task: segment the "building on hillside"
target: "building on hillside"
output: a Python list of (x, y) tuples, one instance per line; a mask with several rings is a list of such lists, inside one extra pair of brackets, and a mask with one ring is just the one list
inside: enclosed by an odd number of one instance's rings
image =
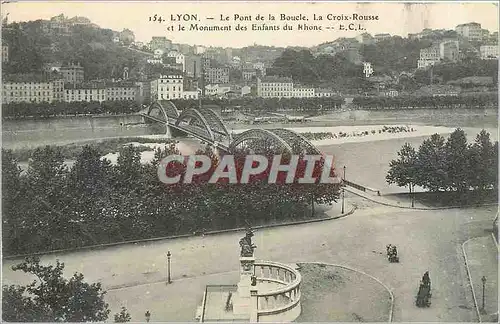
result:
[(315, 97), (315, 89), (313, 88), (298, 86), (294, 86), (292, 91), (291, 96), (294, 98), (311, 98)]
[(210, 96), (222, 96), (231, 91), (231, 86), (228, 84), (210, 84), (206, 86), (205, 87), (205, 95)]
[(151, 41), (150, 44), (150, 49), (154, 51), (156, 49), (161, 49), (164, 51), (168, 51), (172, 48), (172, 44), (171, 40), (170, 40), (165, 37), (163, 37), (153, 36)]
[(9, 46), (5, 44), (2, 44), (2, 63), (6, 63), (9, 62)]
[(480, 51), (481, 59), (485, 60), (486, 59), (498, 59), (499, 55), (499, 46), (497, 45), (484, 45), (480, 46)]
[(314, 93), (316, 98), (317, 97), (321, 98), (324, 97), (332, 97), (336, 95), (336, 92), (331, 89), (327, 89), (317, 88), (319, 89), (315, 89)]
[(151, 93), (152, 101), (158, 100), (183, 99), (183, 76), (179, 74), (171, 74), (169, 75), (162, 75), (158, 78), (153, 80), (151, 83)]
[(53, 96), (52, 101), (59, 102), (61, 102), (65, 100), (65, 93), (64, 91), (65, 87), (65, 83), (64, 79), (60, 78), (52, 80)]
[(185, 55), (178, 51), (170, 51), (167, 55), (168, 57), (175, 58), (175, 63), (183, 65), (182, 66), (182, 70), (184, 73), (185, 69)]
[(247, 85), (246, 85), (241, 88), (241, 96), (246, 96), (251, 94), (251, 87)]
[(64, 90), (64, 82), (60, 77), (52, 78), (48, 78), (44, 76), (18, 75), (12, 75), (4, 78), (2, 85), (2, 103), (6, 104), (14, 102), (30, 102), (35, 103), (46, 102), (61, 101), (61, 86)]
[(399, 91), (394, 89), (386, 89), (382, 91), (381, 90), (380, 95), (381, 95), (385, 97), (395, 97), (399, 96)]
[(205, 76), (207, 84), (222, 84), (229, 83), (229, 68), (225, 67), (209, 67), (205, 72)]
[(88, 83), (84, 84), (66, 84), (64, 91), (64, 102), (101, 102), (107, 100), (105, 85)]
[(440, 43), (439, 46), (440, 54), (440, 58), (449, 61), (456, 62), (459, 58), (459, 42), (456, 40), (451, 40), (449, 41), (445, 41)]
[(261, 62), (255, 62), (257, 63), (253, 63), (253, 68), (259, 71), (261, 76), (265, 76), (266, 74), (266, 68), (265, 63)]
[(264, 98), (271, 98), (275, 97), (280, 98), (291, 98), (293, 93), (293, 82), (291, 78), (285, 77), (264, 77), (257, 79), (257, 96)]
[(188, 55), (186, 56), (185, 57), (185, 70), (186, 76), (198, 79), (202, 74), (202, 63), (201, 56), (197, 55)]
[(420, 50), (420, 60), (419, 58), (417, 68), (419, 69), (423, 69), (433, 65), (439, 62), (440, 62), (441, 58), (440, 50), (440, 46), (433, 45), (433, 46), (426, 48)]
[(194, 50), (194, 54), (200, 55), (201, 54), (205, 53), (206, 49), (206, 47), (197, 45), (198, 46), (195, 46)]
[(72, 26), (88, 26), (92, 25), (92, 23), (89, 18), (79, 16), (75, 16), (75, 17), (68, 19), (68, 23)]
[(124, 82), (122, 83), (118, 83), (110, 84), (106, 85), (106, 100), (113, 101), (117, 101), (136, 100), (139, 94), (138, 87), (135, 83), (129, 83)]
[(49, 23), (49, 27), (53, 32), (58, 33), (65, 34), (69, 33), (69, 28), (70, 26), (66, 18), (63, 14), (60, 14), (60, 15), (52, 17)]
[(498, 32), (494, 32), (490, 34), (488, 39), (487, 41), (492, 44), (498, 44), (498, 36), (499, 38)]
[(361, 44), (368, 45), (373, 44), (375, 41), (374, 37), (370, 34), (368, 33), (364, 33), (357, 36), (356, 35), (356, 40)]
[(254, 69), (243, 69), (242, 72), (243, 79), (246, 81), (251, 81), (257, 78), (257, 71)]
[(378, 42), (391, 38), (391, 35), (387, 33), (382, 33), (378, 34), (375, 34), (374, 36), (375, 42)]
[(66, 65), (61, 66), (60, 71), (66, 83), (72, 83), (76, 84), (81, 83), (84, 81), (84, 69), (79, 63), (73, 64), (75, 63), (71, 63)]
[(119, 38), (121, 42), (125, 45), (129, 45), (135, 42), (135, 36), (134, 34), (131, 30), (127, 29), (124, 29), (123, 31), (119, 33)]
[(185, 90), (184, 92), (183, 90), (182, 97), (184, 99), (192, 99), (197, 100), (199, 97), (199, 91), (197, 90)]
[(470, 41), (475, 41), (480, 42), (482, 39), (483, 32), (482, 31), (481, 24), (474, 22), (470, 22), (472, 23), (461, 24), (456, 26), (455, 30), (459, 36), (460, 36), (469, 40)]

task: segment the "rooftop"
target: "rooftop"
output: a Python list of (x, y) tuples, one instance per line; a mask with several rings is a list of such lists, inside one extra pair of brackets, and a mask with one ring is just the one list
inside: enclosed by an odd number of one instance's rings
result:
[(292, 78), (288, 77), (269, 76), (265, 76), (267, 77), (260, 78), (261, 83), (262, 82), (269, 83), (291, 83), (293, 82)]

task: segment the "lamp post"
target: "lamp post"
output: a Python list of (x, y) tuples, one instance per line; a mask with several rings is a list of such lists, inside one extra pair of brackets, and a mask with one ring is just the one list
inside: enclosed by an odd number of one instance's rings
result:
[(486, 278), (484, 275), (481, 279), (483, 285), (482, 286), (483, 290), (481, 291), (483, 292), (482, 297), (482, 309), (484, 312), (485, 308), (485, 288)]
[(146, 311), (145, 315), (146, 321), (147, 322), (151, 321), (150, 320), (151, 315), (149, 311)]
[(414, 201), (415, 195), (414, 190), (414, 186), (411, 182), (410, 184), (411, 198), (411, 206), (413, 209), (414, 205)]
[(170, 268), (171, 254), (169, 250), (166, 255), (167, 257), (167, 284), (170, 284), (171, 282), (171, 273)]
[(343, 173), (342, 190), (342, 199), (341, 214), (344, 214), (345, 198), (345, 180), (346, 166), (344, 166), (343, 169)]

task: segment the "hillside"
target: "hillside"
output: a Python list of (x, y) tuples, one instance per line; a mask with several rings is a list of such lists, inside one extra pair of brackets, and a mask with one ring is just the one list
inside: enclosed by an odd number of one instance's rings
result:
[(27, 22), (10, 24), (3, 28), (2, 37), (2, 43), (9, 45), (9, 62), (3, 65), (3, 73), (25, 73), (40, 72), (45, 64), (55, 63), (78, 62), (85, 68), (85, 79), (93, 79), (113, 77), (117, 78), (121, 77), (124, 66), (129, 67), (131, 76), (137, 72), (137, 68), (145, 54), (119, 46), (113, 43), (114, 32), (109, 29), (101, 29), (94, 25), (75, 25), (62, 32), (51, 28), (48, 21), (39, 20)]

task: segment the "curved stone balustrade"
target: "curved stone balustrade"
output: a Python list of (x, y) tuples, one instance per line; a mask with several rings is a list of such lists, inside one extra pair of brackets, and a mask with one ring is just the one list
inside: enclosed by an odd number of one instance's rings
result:
[[(255, 275), (257, 278), (257, 290), (251, 291), (252, 298), (256, 299), (253, 305), (257, 305), (257, 319), (259, 322), (266, 321), (281, 321), (290, 322), (296, 319), (300, 314), (300, 298), (301, 294), (300, 292), (301, 276), (299, 272), (290, 266), (281, 263), (266, 261), (256, 261), (254, 265)], [(269, 285), (269, 289), (264, 287)]]

